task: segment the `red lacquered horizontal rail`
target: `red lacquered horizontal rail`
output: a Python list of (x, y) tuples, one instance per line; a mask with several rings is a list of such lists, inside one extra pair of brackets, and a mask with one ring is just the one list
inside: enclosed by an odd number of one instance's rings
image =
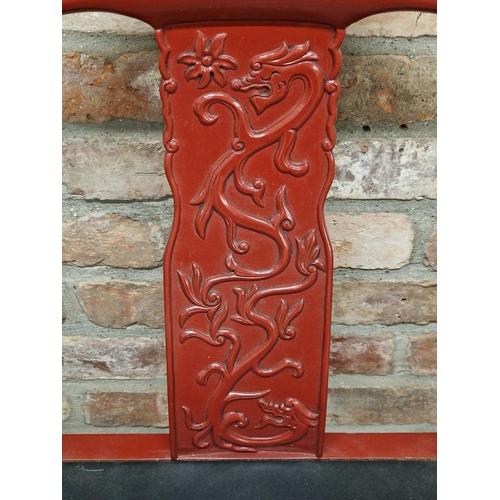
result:
[[(326, 433), (325, 438), (324, 453), (321, 460), (364, 460), (368, 459), (379, 460), (435, 460), (437, 456), (437, 433), (358, 433), (354, 434), (340, 433)], [(89, 461), (163, 461), (170, 460), (170, 440), (168, 434), (64, 434), (63, 439), (63, 446), (62, 453), (64, 462)]]
[(306, 3), (302, 0), (247, 0), (240, 2), (233, 0), (144, 0), (62, 0), (63, 13), (90, 11), (104, 11), (117, 13), (140, 19), (157, 29), (169, 24), (200, 22), (262, 21), (281, 22), (304, 22), (328, 24), (341, 29), (365, 17), (382, 12), (407, 10), (437, 12), (437, 0), (310, 0)]

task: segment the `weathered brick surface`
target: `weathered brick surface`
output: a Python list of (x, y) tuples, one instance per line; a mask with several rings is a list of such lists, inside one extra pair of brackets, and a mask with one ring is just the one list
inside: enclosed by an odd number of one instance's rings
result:
[(434, 199), (437, 197), (437, 184), (436, 180), (437, 166), (437, 141), (433, 138), (406, 139), (400, 138), (390, 139), (368, 138), (366, 139), (343, 140), (337, 144), (334, 151), (336, 164), (335, 178), (328, 196), (340, 199), (394, 199), (407, 200), (423, 197)]
[(64, 141), (63, 146), (63, 181), (67, 188), (69, 193), (80, 195), (87, 199), (110, 200), (137, 200), (160, 199), (172, 194), (164, 170), (164, 151), (161, 142), (107, 137), (102, 138), (96, 137), (89, 140), (77, 138)]
[(405, 56), (388, 55), (380, 56), (344, 56), (343, 61), (343, 67), (340, 73), (340, 79), (342, 88), (338, 105), (338, 119), (367, 122), (376, 121), (396, 122), (402, 124), (429, 120), (436, 115), (436, 56), (417, 56), (411, 59)]
[(154, 51), (147, 51), (139, 53), (124, 54), (113, 62), (107, 62), (104, 56), (96, 54), (90, 55), (75, 53), (63, 53), (62, 64), (63, 79), (62, 92), (63, 121), (79, 123), (108, 121), (114, 118), (128, 118), (146, 121), (162, 121), (159, 88), (158, 53)]
[(437, 271), (437, 233), (435, 230), (431, 237), (424, 250), (424, 256), (427, 263), (431, 266), (433, 270)]
[(64, 396), (62, 396), (62, 420), (63, 422), (68, 419), (71, 413), (71, 411), (68, 399)]
[(410, 335), (410, 343), (408, 356), (406, 359), (408, 368), (414, 375), (436, 375), (437, 371), (437, 333), (434, 331), (424, 335)]
[(165, 350), (164, 341), (159, 339), (143, 338), (107, 339), (80, 337), (63, 337), (63, 379), (151, 379), (165, 376)]
[(344, 213), (334, 213), (325, 215), (327, 228), (333, 249), (335, 267), (346, 268), (377, 269), (397, 269), (408, 263), (412, 252), (413, 231), (406, 215), (393, 213), (366, 213), (359, 215), (352, 215)]
[(392, 335), (386, 334), (373, 337), (362, 336), (342, 337), (337, 335), (333, 335), (331, 340), (329, 370), (331, 374), (343, 373), (350, 374), (384, 375), (392, 372), (393, 364), (392, 355), (394, 348), (394, 339)]
[(150, 25), (134, 18), (116, 14), (100, 12), (85, 12), (83, 13), (67, 14), (62, 16), (62, 27), (63, 31), (76, 31), (84, 33), (103, 33), (119, 35), (122, 34), (140, 36), (146, 36), (144, 35), (154, 36), (154, 30)]
[(328, 413), (327, 418), (340, 424), (348, 424), (371, 425), (436, 423), (436, 389), (433, 385), (428, 387), (391, 387), (333, 388), (329, 389)]
[(98, 214), (72, 218), (63, 221), (63, 263), (78, 266), (92, 266), (103, 265), (121, 268), (152, 268), (161, 266), (162, 262), (166, 239), (157, 223), (149, 221), (139, 221), (115, 214)]
[(125, 328), (134, 324), (142, 325), (154, 328), (164, 328), (163, 297), (163, 288), (161, 283), (155, 283), (132, 282), (116, 280), (112, 281), (93, 282), (81, 283), (78, 287), (78, 295), (85, 311), (91, 321), (103, 327), (118, 328)]
[(349, 281), (334, 283), (333, 298), (333, 310), (332, 319), (334, 323), (351, 325), (360, 324), (386, 324), (411, 323), (424, 324), (436, 321), (436, 300), (437, 290), (436, 283), (432, 281), (424, 282)]
[[(127, 118), (146, 121), (162, 122), (159, 94), (159, 72), (157, 68), (157, 51), (121, 55), (114, 63), (106, 62), (104, 56), (69, 53), (63, 54), (63, 121), (80, 123), (106, 121), (116, 118)], [(343, 69), (340, 74), (342, 90), (338, 106), (338, 120), (368, 121), (385, 121), (403, 123), (428, 120), (436, 116), (436, 56), (417, 56), (411, 59), (405, 56), (384, 55), (380, 56), (345, 56)]]
[(346, 31), (347, 35), (362, 37), (378, 36), (383, 37), (404, 37), (435, 36), (437, 33), (437, 16), (431, 13), (411, 12), (391, 12), (370, 16), (349, 26)]
[(167, 395), (163, 393), (140, 393), (118, 392), (108, 393), (99, 392), (87, 394), (84, 410), (84, 420), (86, 424), (105, 427), (122, 426), (132, 426), (159, 427), (164, 428), (168, 427), (168, 416)]
[[(358, 138), (340, 141), (336, 148), (336, 178), (328, 195), (337, 199), (364, 200), (413, 200), (421, 197), (436, 199), (436, 140), (428, 138), (377, 138), (371, 133), (360, 138), (361, 122), (383, 121), (398, 124), (427, 120), (436, 115), (436, 56), (357, 56), (345, 56), (338, 119), (359, 122)], [(378, 327), (364, 327), (363, 335), (334, 335), (330, 348), (330, 375), (344, 374), (342, 388), (329, 390), (329, 418), (345, 425), (377, 425), (435, 423), (437, 410), (433, 376), (436, 372), (436, 334), (409, 335), (408, 352), (401, 351), (401, 336), (380, 333)], [(119, 34), (134, 35), (127, 43), (130, 53), (148, 46), (153, 31), (147, 24), (125, 17), (101, 13), (85, 13), (63, 17), (65, 30), (112, 35), (84, 37), (86, 48), (96, 41), (106, 55), (63, 54), (63, 120), (75, 123), (99, 123), (121, 118), (162, 123), (159, 93), (158, 51), (125, 54), (110, 62), (121, 51)], [(167, 406), (165, 393), (129, 392), (153, 390), (134, 387), (143, 379), (165, 379), (165, 347), (162, 339), (65, 337), (63, 341), (63, 376), (72, 389), (63, 400), (63, 422), (74, 431), (93, 432), (90, 426), (167, 427)], [(161, 200), (171, 193), (163, 171), (163, 147), (145, 135), (116, 134), (104, 122), (102, 135), (66, 138), (63, 153), (63, 180), (69, 193), (87, 200)], [(98, 214), (80, 217), (84, 211), (64, 222), (64, 262), (78, 266), (106, 265), (121, 268), (150, 268), (161, 265), (166, 237), (156, 220), (138, 221), (116, 215)], [(436, 321), (435, 283), (394, 282), (389, 272), (384, 281), (346, 281), (334, 284), (333, 321), (344, 325), (368, 324), (426, 323)], [(365, 269), (395, 269), (406, 264), (412, 251), (413, 230), (404, 215), (387, 213), (381, 201), (378, 214), (329, 214), (337, 223), (331, 229), (337, 267)], [(79, 284), (77, 294), (89, 320), (103, 327), (101, 334), (119, 336), (120, 330), (103, 330), (138, 325), (154, 328), (164, 328), (162, 284), (113, 280)], [(411, 12), (383, 14), (350, 26), (348, 36), (410, 36), (435, 35), (435, 16)], [(422, 249), (421, 235), (418, 236), (418, 257), (436, 270), (435, 239)], [(392, 388), (388, 376), (406, 360), (406, 376), (394, 378), (399, 384)], [(78, 394), (78, 380), (102, 379), (108, 387), (88, 389), (86, 381)], [(73, 301), (65, 304), (72, 333), (78, 305)], [(74, 49), (80, 35), (65, 35)], [(86, 270), (71, 269), (83, 283)], [(86, 398), (83, 415), (75, 398)], [(420, 53), (428, 41), (422, 40), (417, 43)], [(391, 41), (378, 41), (390, 50)], [(359, 48), (366, 44), (350, 39)]]

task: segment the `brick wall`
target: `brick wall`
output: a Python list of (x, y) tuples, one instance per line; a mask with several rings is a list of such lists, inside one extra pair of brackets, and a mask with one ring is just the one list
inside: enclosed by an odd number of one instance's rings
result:
[[(327, 428), (329, 432), (416, 432), (436, 430), (436, 29), (434, 14), (394, 13), (368, 18), (350, 27), (343, 48), (342, 93), (339, 101), (338, 142), (336, 149), (337, 174), (324, 209), (336, 257)], [(125, 433), (164, 432), (168, 428), (164, 355), (161, 258), (172, 220), (173, 207), (170, 190), (163, 171), (162, 123), (158, 90), (157, 50), (151, 28), (141, 22), (109, 14), (93, 13), (63, 16), (63, 431), (67, 433)]]

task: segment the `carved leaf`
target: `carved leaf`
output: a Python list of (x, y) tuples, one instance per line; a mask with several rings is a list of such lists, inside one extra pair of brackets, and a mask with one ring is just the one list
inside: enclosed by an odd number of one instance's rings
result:
[(193, 262), (192, 265), (193, 272), (193, 276), (192, 280), (193, 288), (198, 297), (200, 297), (201, 293), (201, 289), (202, 275), (201, 269), (199, 265)]
[(285, 318), (285, 326), (288, 326), (292, 320), (296, 317), (302, 312), (304, 305), (304, 300), (300, 299), (295, 305), (290, 308), (288, 313)]
[(236, 70), (238, 66), (236, 61), (233, 57), (226, 55), (220, 55), (214, 64), (214, 66), (217, 66), (221, 68), (228, 69)]
[(182, 290), (187, 298), (194, 304), (200, 306), (204, 306), (199, 297), (195, 292), (191, 281), (186, 274), (180, 271), (177, 271)]
[(289, 308), (288, 304), (282, 299), (281, 298), (276, 315), (276, 325), (278, 329), (279, 332), (283, 331), (286, 326), (285, 320), (286, 314)]
[(305, 244), (302, 239), (296, 238), (297, 250), (296, 266), (299, 271), (303, 274), (307, 276), (309, 274), (310, 274), (305, 263), (305, 255), (306, 251)]
[(192, 305), (194, 306), (190, 306), (183, 308), (179, 314), (179, 324), (182, 328), (183, 327), (188, 319), (194, 315), (199, 313), (203, 313), (207, 312), (208, 308), (196, 305)]
[[(199, 63), (195, 61), (194, 65), (188, 68), (185, 72), (185, 77), (188, 81), (193, 79), (199, 76), (203, 71), (200, 64)], [(184, 57), (179, 59), (179, 62), (183, 62), (186, 64), (192, 64), (190, 63), (184, 62), (190, 59), (189, 57)]]
[(208, 223), (212, 215), (213, 209), (212, 205), (208, 203), (204, 203), (197, 212), (195, 220), (195, 228), (198, 235), (204, 240), (206, 236), (206, 231)]
[(326, 272), (326, 264), (323, 260), (319, 259), (316, 259), (313, 263), (314, 266), (321, 270)]
[(227, 317), (228, 315), (228, 308), (227, 303), (223, 303), (222, 307), (216, 308), (218, 309), (210, 326), (209, 331), (213, 337), (218, 331)]
[(203, 70), (201, 70), (201, 78), (199, 82), (196, 86), (197, 89), (202, 89), (206, 88), (209, 84), (211, 80), (211, 74), (210, 70), (207, 68)]
[(227, 34), (223, 33), (221, 33), (214, 36), (210, 45), (209, 51), (208, 51), (213, 58), (219, 57), (221, 54), (224, 48), (225, 41), (227, 37)]
[(311, 229), (303, 240), (296, 238), (297, 250), (296, 266), (299, 271), (306, 276), (312, 273), (311, 267), (315, 267), (324, 271), (326, 270), (326, 265), (324, 261), (318, 258), (320, 253), (320, 247), (316, 242), (316, 238), (315, 229)]
[(177, 62), (184, 64), (190, 65), (194, 65), (198, 62), (198, 58), (191, 54), (183, 54), (177, 58)]
[[(295, 305), (291, 307), (281, 298), (280, 303), (277, 311), (276, 318), (276, 324), (280, 333), (282, 332), (284, 333), (288, 326), (294, 318), (298, 316), (302, 312), (304, 305), (304, 300), (302, 299), (298, 301)], [(288, 334), (283, 338), (288, 339), (295, 337), (293, 334)]]
[(227, 77), (225, 73), (221, 70), (217, 71), (214, 71), (213, 74), (214, 78), (216, 82), (220, 87), (224, 87), (226, 85), (227, 81)]
[(206, 36), (205, 36), (203, 32), (197, 30), (196, 38), (195, 43), (195, 52), (197, 57), (199, 58), (203, 56), (207, 42)]

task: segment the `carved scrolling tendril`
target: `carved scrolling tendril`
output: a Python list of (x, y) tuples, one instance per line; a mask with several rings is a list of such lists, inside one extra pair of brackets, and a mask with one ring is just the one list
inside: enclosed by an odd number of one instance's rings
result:
[(178, 150), (179, 146), (177, 142), (173, 138), (173, 122), (171, 116), (171, 108), (169, 95), (175, 92), (177, 88), (177, 83), (168, 72), (168, 61), (171, 49), (166, 40), (164, 32), (161, 28), (154, 31), (156, 40), (160, 50), (159, 68), (161, 76), (160, 89), (160, 95), (162, 103), (162, 113), (165, 125), (163, 136), (163, 143), (166, 150), (165, 163), (165, 168), (167, 175), (170, 169), (172, 160), (172, 155)]
[[(252, 58), (248, 75), (231, 82), (231, 89), (240, 92), (250, 92), (249, 100), (258, 115), (264, 114), (268, 107), (285, 100), (294, 81), (300, 81), (304, 89), (298, 101), (291, 104), (279, 119), (260, 129), (255, 129), (249, 121), (249, 114), (240, 100), (224, 92), (205, 93), (195, 100), (193, 110), (201, 123), (208, 126), (215, 124), (219, 118), (212, 108), (218, 104), (228, 109), (234, 117), (234, 137), (230, 147), (212, 166), (202, 187), (190, 203), (199, 207), (195, 220), (195, 230), (200, 238), (205, 239), (211, 218), (215, 212), (225, 223), (227, 244), (231, 252), (226, 258), (227, 273), (204, 278), (200, 266), (193, 262), (190, 274), (177, 270), (182, 291), (191, 304), (180, 310), (178, 321), (181, 328), (180, 343), (195, 338), (210, 346), (227, 349), (224, 361), (211, 363), (198, 373), (195, 381), (204, 387), (212, 376), (216, 376), (216, 385), (209, 397), (205, 418), (200, 422), (196, 422), (189, 407), (183, 406), (187, 428), (195, 432), (192, 443), (199, 448), (206, 448), (212, 443), (222, 449), (253, 452), (260, 446), (281, 445), (296, 442), (318, 425), (318, 415), (297, 399), (289, 396), (281, 404), (264, 399), (271, 391), (243, 392), (234, 388), (249, 373), (267, 378), (287, 370), (297, 379), (304, 374), (304, 363), (287, 357), (271, 367), (264, 366), (265, 359), (279, 342), (293, 340), (298, 335), (292, 324), (305, 307), (304, 299), (289, 302), (282, 297), (303, 292), (314, 285), (320, 272), (327, 269), (313, 228), (292, 245), (288, 234), (295, 226), (294, 216), (288, 202), (285, 184), (277, 189), (275, 195), (275, 211), (268, 217), (252, 214), (238, 206), (227, 188), (231, 182), (241, 195), (250, 197), (255, 205), (264, 208), (265, 179), (247, 180), (243, 169), (251, 157), (265, 148), (275, 145), (274, 165), (281, 173), (299, 177), (308, 173), (310, 166), (308, 160), (294, 161), (291, 157), (299, 130), (313, 114), (322, 99), (324, 88), (322, 73), (316, 63), (318, 59), (308, 42), (291, 47), (284, 43), (276, 49)], [(267, 269), (251, 269), (240, 262), (238, 257), (250, 251), (251, 242), (238, 240), (239, 228), (266, 236), (275, 243), (278, 257), (276, 263)], [(225, 411), (230, 402), (254, 399), (264, 415), (253, 428), (275, 427), (278, 433), (271, 436), (246, 436), (239, 431), (250, 425), (249, 418), (241, 411)], [(242, 339), (237, 330), (226, 325), (229, 321), (250, 327), (257, 327), (265, 332), (266, 339), (245, 354), (241, 354)], [(210, 72), (201, 73), (193, 56), (182, 55), (177, 59), (178, 63), (194, 65), (186, 71), (186, 78), (202, 74), (197, 88), (205, 88), (210, 80)], [(298, 277), (295, 282), (269, 286), (260, 284), (290, 268), (292, 261)], [(259, 310), (259, 302), (269, 297), (280, 297), (279, 306), (272, 317)], [(216, 57), (225, 57), (235, 62), (231, 69), (236, 69), (236, 61), (221, 54), (226, 34), (213, 37), (210, 47)], [(207, 331), (187, 327), (190, 318), (198, 314), (206, 315), (209, 325)], [(195, 44), (196, 58), (208, 50), (205, 36), (198, 32)], [(236, 297), (225, 297), (216, 287), (229, 282), (239, 282), (231, 289)], [(229, 315), (229, 304), (234, 299), (236, 314)], [(222, 80), (213, 72), (214, 78), (221, 86)], [(252, 282), (249, 287), (242, 286), (246, 282)]]
[(345, 36), (345, 30), (335, 30), (335, 35), (329, 47), (329, 51), (331, 55), (333, 63), (332, 69), (329, 78), (325, 83), (325, 90), (329, 95), (328, 103), (327, 107), (329, 116), (327, 123), (327, 133), (328, 139), (322, 142), (322, 147), (326, 154), (329, 163), (331, 167), (332, 179), (335, 171), (334, 157), (332, 151), (336, 142), (336, 136), (335, 123), (337, 115), (337, 103), (340, 91), (340, 82), (338, 77), (342, 64), (342, 57), (340, 48)]

